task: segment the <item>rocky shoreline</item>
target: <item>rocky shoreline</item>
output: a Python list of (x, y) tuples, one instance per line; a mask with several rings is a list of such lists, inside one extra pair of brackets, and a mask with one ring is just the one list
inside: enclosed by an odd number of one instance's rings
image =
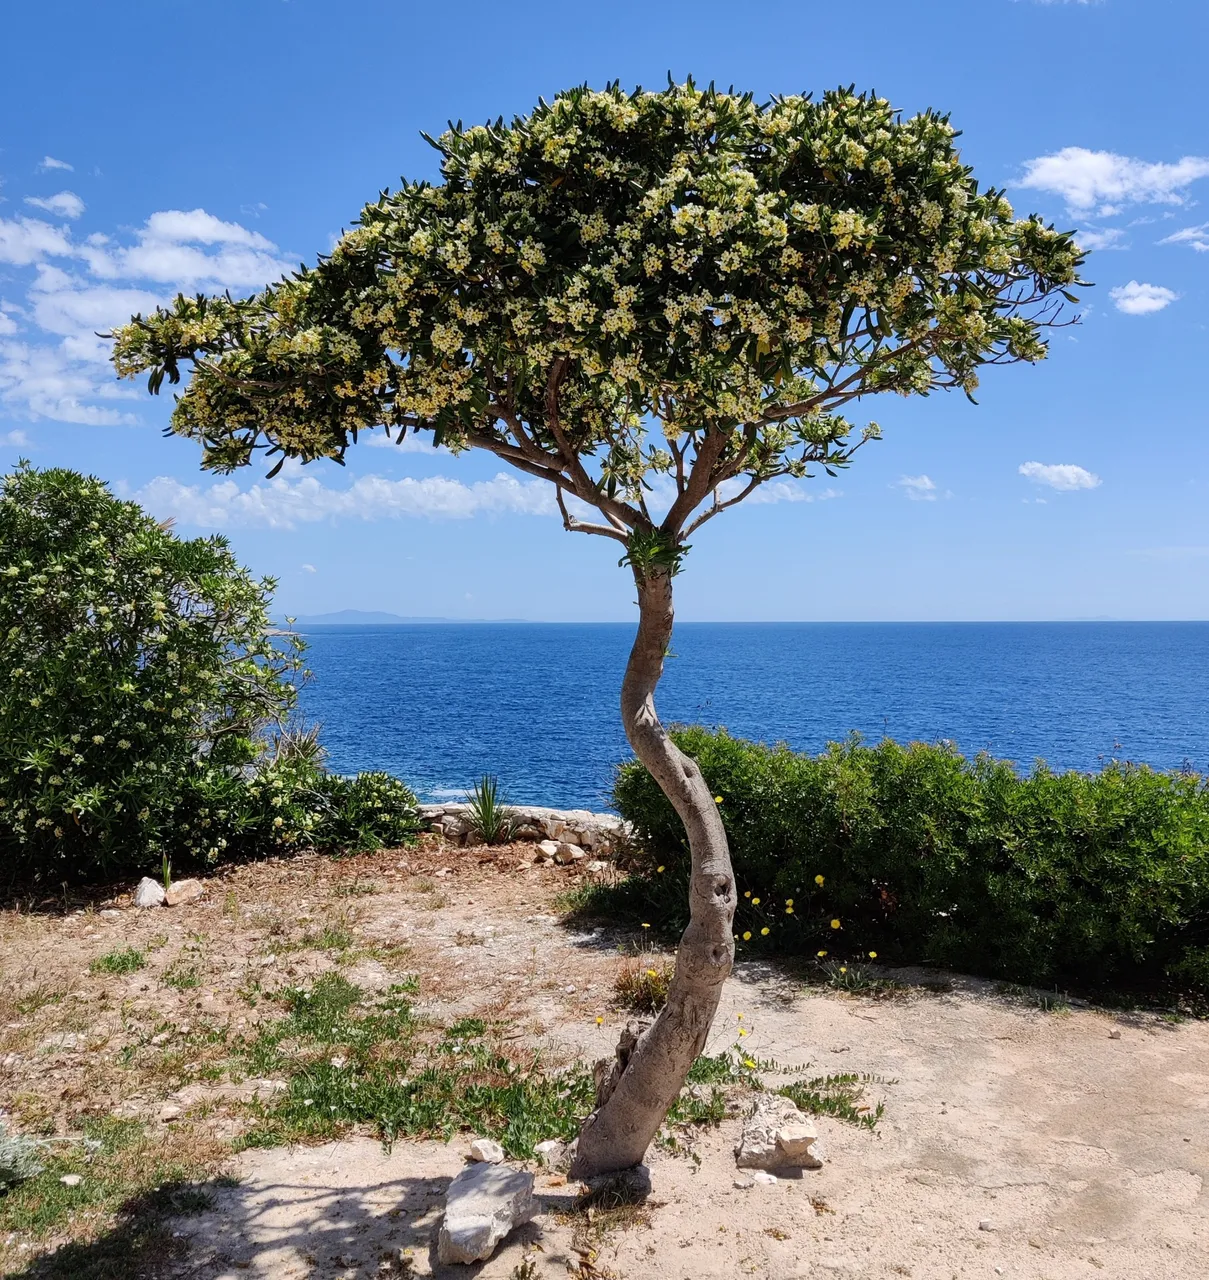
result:
[[(514, 822), (511, 838), (516, 841), (537, 842), (553, 841), (599, 859), (615, 857), (631, 839), (631, 827), (617, 815), (580, 810), (562, 810), (546, 807), (509, 804), (507, 808)], [(470, 805), (466, 803), (422, 804), (418, 808), (428, 830), (460, 844), (472, 843), (475, 837), (470, 819)]]

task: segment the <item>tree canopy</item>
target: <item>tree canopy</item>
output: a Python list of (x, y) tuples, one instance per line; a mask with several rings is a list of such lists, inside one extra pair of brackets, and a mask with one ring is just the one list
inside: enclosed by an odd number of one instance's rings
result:
[[(125, 377), (148, 371), (152, 391), (193, 361), (195, 371), (172, 414), (172, 430), (203, 443), (205, 467), (227, 472), (267, 453), (339, 461), (363, 430), (425, 431), (455, 451), (477, 446), (556, 486), (566, 524), (677, 558), (691, 529), (771, 478), (842, 466), (879, 427), (849, 422), (851, 402), (884, 390), (909, 395), (954, 388), (973, 394), (983, 365), (1040, 360), (1083, 257), (1072, 237), (1033, 217), (1017, 219), (1002, 191), (980, 188), (960, 156), (948, 117), (929, 111), (904, 120), (884, 98), (843, 89), (767, 101), (686, 83), (659, 92), (575, 89), (510, 122), (451, 128), (432, 143), (441, 157), (441, 182), (408, 182), (369, 205), (328, 256), (250, 298), (186, 297), (117, 331), (114, 361)], [(652, 482), (660, 476), (671, 505), (662, 513), (648, 504)], [(595, 507), (594, 524), (567, 497)]]

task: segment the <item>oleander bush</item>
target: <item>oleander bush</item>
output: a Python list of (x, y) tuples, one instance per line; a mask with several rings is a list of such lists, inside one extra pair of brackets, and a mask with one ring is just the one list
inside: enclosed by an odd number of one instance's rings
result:
[(24, 463), (0, 481), (0, 883), (106, 879), (156, 868), (166, 856), (178, 872), (230, 858), (293, 848), (399, 843), (419, 827), (414, 797), (400, 782), (374, 773), (350, 780), (325, 773), (315, 739), (289, 730), (302, 671), (303, 642), (271, 628), (268, 612), (274, 581), (253, 579), (220, 536), (183, 540), (136, 505), (113, 496), (101, 481), (66, 469), (37, 470)]
[[(830, 959), (875, 956), (881, 961), (935, 964), (1021, 982), (1098, 989), (1181, 989), (1209, 995), (1209, 791), (1200, 777), (1114, 762), (1096, 774), (1056, 773), (1039, 763), (1028, 776), (984, 754), (968, 760), (949, 744), (864, 744), (855, 737), (814, 757), (693, 726), (674, 733), (679, 746), (697, 760), (720, 803), (741, 895), (735, 926), (740, 945)], [(615, 783), (615, 803), (639, 835), (628, 893), (647, 921), (678, 930), (684, 922), (684, 886), (689, 864), (682, 826), (660, 790), (639, 762), (621, 765)]]

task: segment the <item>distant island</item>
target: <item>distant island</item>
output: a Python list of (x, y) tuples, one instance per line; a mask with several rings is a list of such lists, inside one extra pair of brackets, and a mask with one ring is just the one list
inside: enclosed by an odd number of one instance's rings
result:
[[(334, 612), (307, 616), (297, 616), (292, 619), (292, 626), (296, 629), (304, 629), (322, 627), (372, 626), (456, 623), (460, 624), (494, 622), (507, 623), (520, 622), (524, 619), (472, 619), (422, 616), (410, 617), (387, 612), (352, 609), (345, 609)], [(284, 627), (288, 624), (286, 618), (277, 619), (277, 625)]]

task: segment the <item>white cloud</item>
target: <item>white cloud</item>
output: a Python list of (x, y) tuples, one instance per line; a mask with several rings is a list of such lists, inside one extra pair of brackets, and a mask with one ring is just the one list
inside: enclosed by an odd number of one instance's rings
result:
[(557, 511), (551, 487), (543, 480), (520, 481), (501, 472), (494, 479), (467, 484), (444, 477), (390, 479), (375, 475), (361, 476), (345, 489), (329, 488), (313, 476), (290, 478), (296, 470), (241, 491), (233, 480), (224, 480), (205, 487), (186, 485), (171, 477), (158, 477), (130, 496), (158, 516), (173, 517), (183, 524), (210, 528), (263, 527), (288, 530), (304, 524), (341, 519), (369, 521), (405, 516), (463, 520), (479, 514), (506, 514), (551, 515)]
[(1164, 287), (1132, 280), (1127, 285), (1111, 288), (1110, 296), (1118, 310), (1130, 315), (1145, 315), (1161, 311), (1177, 299), (1179, 295)]
[(66, 190), (46, 198), (26, 196), (25, 203), (56, 215), (70, 219), (80, 218), (86, 207), (84, 201), (74, 193)]
[(1196, 226), (1184, 228), (1161, 240), (1159, 244), (1188, 244), (1195, 250), (1199, 252), (1209, 252), (1209, 221)]
[[(743, 505), (759, 505), (785, 502), (796, 503), (809, 503), (832, 500), (842, 496), (842, 492), (831, 487), (821, 490), (817, 490), (800, 481), (780, 479), (765, 482), (759, 486), (743, 501)], [(653, 510), (657, 507), (661, 510), (670, 506), (676, 495), (673, 482), (668, 477), (663, 477), (668, 483), (665, 491), (660, 492), (660, 487), (656, 485), (655, 502), (648, 501)], [(734, 497), (745, 488), (747, 481), (741, 477), (736, 477), (722, 483), (718, 490), (720, 498), (725, 501)]]
[(13, 220), (0, 219), (0, 262), (19, 267), (31, 265), (52, 256), (70, 256), (74, 251), (67, 232), (40, 219), (21, 217)]
[[(109, 345), (96, 336), (138, 313), (152, 310), (178, 290), (239, 291), (259, 287), (289, 269), (272, 242), (257, 232), (197, 209), (157, 211), (123, 243), (96, 231), (77, 240), (69, 228), (31, 217), (0, 219), (0, 262), (19, 268), (34, 268), (20, 314), (31, 323), (22, 342), (11, 341), (18, 324), (0, 309), (0, 401), (31, 416), (79, 423), (124, 424), (138, 421), (131, 413), (93, 402), (143, 398), (134, 386), (118, 383), (108, 363)], [(78, 211), (68, 201), (79, 199), (66, 192), (36, 204), (71, 217)]]
[(1086, 228), (1077, 234), (1077, 241), (1081, 248), (1090, 251), (1095, 251), (1111, 249), (1122, 249), (1127, 247), (1118, 243), (1125, 233), (1121, 228)]
[(74, 171), (74, 166), (67, 162), (46, 155), (37, 167), (38, 171), (60, 170), (67, 171)]
[(303, 563), (300, 567), (302, 571), (313, 574), (317, 572), (316, 566), (309, 563)]
[(936, 484), (928, 475), (922, 474), (918, 476), (903, 476), (895, 483), (897, 487), (901, 487), (908, 498), (914, 501), (935, 501), (938, 497)]
[(23, 447), (29, 445), (29, 439), (26, 433), (20, 430), (11, 430), (0, 437), (0, 444), (11, 447)]
[(1025, 161), (1025, 175), (1017, 185), (1061, 195), (1072, 210), (1086, 214), (1101, 205), (1099, 212), (1105, 216), (1118, 212), (1120, 206), (1133, 203), (1161, 203), (1178, 205), (1185, 203), (1187, 188), (1192, 182), (1209, 175), (1209, 157), (1187, 156), (1174, 163), (1148, 162), (1106, 151), (1097, 151), (1071, 146), (1052, 154)]
[(1059, 491), (1073, 491), (1093, 489), (1101, 484), (1100, 477), (1080, 466), (1073, 464), (1044, 464), (1033, 460), (1020, 465), (1018, 473), (1037, 483)]

